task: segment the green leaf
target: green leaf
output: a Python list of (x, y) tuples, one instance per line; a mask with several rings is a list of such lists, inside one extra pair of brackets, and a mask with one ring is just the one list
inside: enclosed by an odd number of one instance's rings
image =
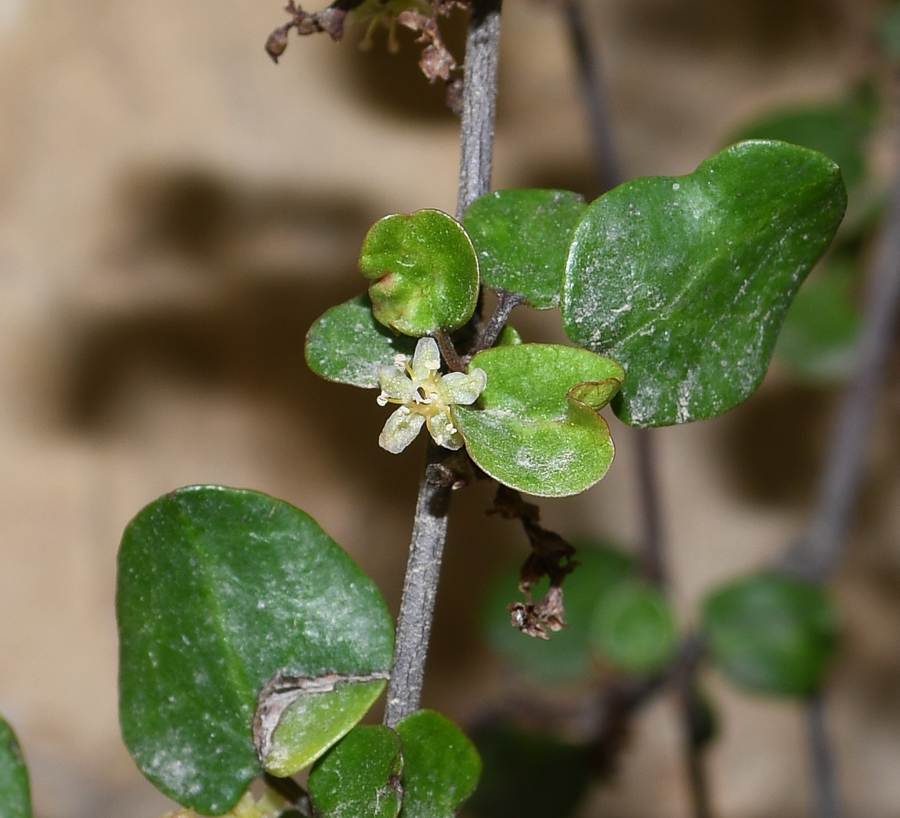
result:
[(403, 758), (398, 734), (389, 728), (380, 726), (355, 727), (322, 757), (310, 773), (308, 786), (311, 799), (322, 818), (396, 818), (401, 809), (401, 795), (400, 778), (403, 768)]
[(314, 373), (329, 380), (365, 388), (378, 388), (378, 366), (391, 364), (397, 354), (412, 356), (416, 344), (410, 337), (395, 334), (375, 320), (370, 299), (366, 294), (329, 309), (314, 323), (307, 334), (305, 353), (308, 365)]
[(591, 747), (561, 741), (553, 736), (524, 731), (514, 726), (501, 723), (489, 725), (477, 731), (474, 738), (484, 765), (481, 781), (466, 808), (466, 813), (485, 818), (567, 818), (576, 813), (588, 789), (592, 776), (590, 760)]
[(802, 286), (789, 309), (776, 345), (776, 354), (800, 380), (815, 384), (826, 384), (842, 381), (851, 375), (857, 358), (857, 343), (861, 326), (861, 315), (853, 297), (856, 274), (854, 258), (835, 259), (818, 271)]
[[(529, 637), (511, 625), (508, 605), (519, 599), (520, 561), (508, 566), (494, 584), (488, 595), (484, 618), (484, 632), (489, 643), (508, 661), (540, 683), (552, 685), (577, 682), (585, 678), (591, 667), (590, 632), (593, 614), (598, 600), (618, 584), (633, 575), (635, 568), (633, 559), (624, 552), (608, 546), (576, 543), (577, 551), (573, 559), (579, 563), (563, 584), (566, 628), (554, 634), (547, 641)], [(545, 577), (531, 589), (534, 600), (542, 599), (549, 588), (549, 579)]]
[(405, 767), (403, 778), (403, 818), (454, 818), (460, 806), (475, 790), (481, 771), (481, 761), (476, 749), (462, 731), (444, 716), (429, 710), (420, 710), (403, 719), (396, 728), (401, 740)]
[[(305, 680), (286, 686), (296, 688), (290, 696), (293, 700), (285, 710), (276, 709), (281, 718), (272, 731), (270, 740), (265, 744), (265, 771), (279, 777), (288, 777), (307, 767), (340, 737), (346, 734), (365, 714), (387, 685), (382, 671), (360, 675), (342, 674), (335, 684), (325, 683), (330, 674), (315, 679), (315, 686), (326, 689), (308, 692), (304, 688)], [(284, 693), (272, 691), (271, 700), (280, 704)], [(280, 690), (284, 688), (283, 679), (279, 676), (277, 686)], [(257, 749), (261, 746), (257, 739)]]
[(551, 190), (507, 190), (490, 193), (476, 200), (467, 211), (463, 222), (477, 253), (483, 280), (491, 288), (524, 295), (529, 305), (537, 309), (546, 309), (559, 306), (562, 279), (572, 233), (587, 206), (579, 195), (571, 192)]
[(742, 129), (741, 138), (747, 140), (779, 140), (820, 152), (838, 164), (848, 188), (854, 188), (864, 180), (866, 170), (865, 159), (866, 141), (872, 131), (877, 109), (869, 89), (861, 89), (845, 100), (813, 107), (797, 107), (777, 112)]
[[(184, 805), (215, 816), (231, 809), (252, 780), (263, 771), (253, 737), (260, 743), (277, 727), (279, 712), (289, 706), (305, 710), (315, 726), (334, 709), (335, 698), (345, 717), (327, 732), (315, 728), (307, 746), (286, 748), (311, 762), (360, 719), (384, 686), (391, 660), (394, 627), (379, 591), (350, 558), (308, 515), (284, 502), (257, 492), (198, 485), (167, 494), (143, 509), (126, 528), (119, 554), (117, 606), (120, 640), (120, 718), (124, 739), (139, 768), (159, 789)], [(286, 750), (276, 731), (274, 749)]]
[(878, 26), (878, 37), (882, 49), (887, 57), (894, 62), (900, 62), (900, 4), (892, 3), (883, 10)]
[(0, 718), (0, 814), (5, 818), (31, 818), (32, 812), (30, 789), (27, 767), (15, 734), (6, 721)]
[(507, 323), (502, 329), (495, 345), (498, 346), (510, 346), (519, 345), (523, 343), (520, 333), (513, 327)]
[(449, 332), (464, 325), (474, 312), (478, 295), (479, 275), (477, 259), (471, 242), (463, 227), (451, 217), (437, 210), (421, 210), (411, 215), (393, 215), (380, 220), (370, 230), (365, 240), (360, 258), (360, 270), (366, 277), (374, 280), (369, 289), (375, 318), (384, 325), (403, 334), (419, 337), (440, 331)]
[(583, 491), (601, 479), (611, 465), (614, 449), (607, 423), (598, 413), (620, 388), (625, 373), (616, 362), (577, 348), (553, 345), (521, 344), (490, 349), (475, 355), (470, 366), (483, 369), (487, 375), (487, 385), (480, 398), (482, 409), (454, 405), (453, 415), (471, 457), (482, 470), (507, 486), (538, 496), (566, 496)]
[(827, 594), (820, 586), (773, 574), (763, 574), (727, 585), (708, 597), (703, 608), (703, 626), (713, 658), (722, 671), (734, 682), (754, 692), (794, 697), (809, 697), (818, 690), (834, 653), (837, 637), (837, 617)]
[(802, 280), (827, 247), (838, 226), (847, 201), (838, 166), (819, 153), (779, 142), (744, 142), (705, 161), (693, 174), (678, 178), (655, 177), (628, 182), (594, 201), (576, 229), (566, 269), (562, 304), (565, 329), (572, 341), (621, 362), (629, 376), (612, 407), (623, 421), (635, 426), (664, 426), (717, 416), (750, 396), (764, 377), (785, 312)]
[(593, 642), (612, 666), (629, 673), (640, 674), (652, 673), (665, 667), (675, 654), (678, 644), (678, 633), (669, 602), (659, 590), (632, 581), (621, 583), (598, 600), (592, 624)]

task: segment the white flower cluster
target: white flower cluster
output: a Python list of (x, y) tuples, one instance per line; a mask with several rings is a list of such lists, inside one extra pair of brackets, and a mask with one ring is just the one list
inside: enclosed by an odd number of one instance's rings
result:
[(423, 337), (418, 342), (411, 361), (404, 355), (396, 355), (393, 366), (380, 366), (378, 376), (382, 391), (377, 400), (380, 405), (399, 404), (399, 408), (389, 417), (379, 438), (379, 445), (391, 453), (399, 453), (412, 443), (424, 424), (438, 445), (453, 450), (460, 449), (465, 442), (454, 424), (450, 409), (453, 404), (472, 405), (486, 387), (487, 377), (483, 369), (475, 368), (470, 373), (454, 372), (444, 375), (440, 375), (440, 355), (436, 341), (430, 337)]

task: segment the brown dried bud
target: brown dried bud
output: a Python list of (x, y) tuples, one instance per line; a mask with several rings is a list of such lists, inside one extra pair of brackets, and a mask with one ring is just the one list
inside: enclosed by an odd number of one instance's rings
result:
[(424, 74), (432, 84), (438, 77), (448, 83), (452, 71), (456, 68), (456, 62), (448, 50), (441, 44), (431, 43), (423, 49), (419, 65)]
[(565, 614), (565, 608), (563, 602), (563, 592), (561, 587), (557, 586), (551, 586), (546, 595), (536, 607), (536, 613), (545, 625), (553, 632), (557, 632), (568, 626), (564, 620)]
[(288, 44), (288, 34), (294, 23), (288, 23), (278, 28), (271, 33), (267, 39), (265, 45), (265, 50), (277, 65), (279, 58), (284, 52)]
[(329, 34), (333, 40), (340, 40), (343, 34), (344, 23), (347, 13), (344, 9), (329, 7), (317, 13), (317, 21), (319, 28)]

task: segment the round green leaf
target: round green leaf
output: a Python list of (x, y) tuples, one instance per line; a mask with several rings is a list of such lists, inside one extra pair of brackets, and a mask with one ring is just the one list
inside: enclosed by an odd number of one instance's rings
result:
[(585, 812), (579, 808), (593, 777), (590, 746), (564, 742), (551, 735), (526, 731), (503, 722), (487, 724), (475, 733), (474, 740), (483, 761), (484, 767), (480, 782), (466, 809), (466, 813), (483, 818), (565, 818)]
[(403, 818), (454, 818), (460, 806), (475, 790), (481, 771), (481, 761), (474, 746), (460, 729), (445, 717), (433, 711), (420, 710), (403, 719), (396, 728), (401, 740), (404, 763), (403, 786)]
[(314, 323), (307, 334), (305, 353), (308, 365), (314, 373), (329, 380), (365, 388), (379, 387), (378, 366), (391, 364), (397, 354), (412, 356), (416, 342), (406, 336), (397, 335), (375, 320), (370, 299), (366, 294), (330, 309)]
[(857, 279), (854, 260), (850, 257), (834, 261), (815, 273), (801, 288), (790, 307), (776, 345), (776, 355), (799, 379), (816, 384), (839, 382), (851, 375), (857, 358), (857, 343), (861, 326), (861, 315), (852, 293)]
[(393, 215), (380, 220), (370, 230), (365, 240), (359, 262), (361, 272), (373, 281), (369, 290), (375, 318), (384, 325), (403, 334), (419, 337), (441, 331), (447, 332), (461, 327), (473, 314), (478, 296), (479, 278), (478, 264), (472, 244), (463, 227), (450, 216), (437, 210), (421, 210), (411, 215)]
[(469, 208), (463, 221), (478, 256), (482, 278), (489, 287), (523, 295), (529, 305), (537, 309), (546, 309), (559, 306), (562, 278), (573, 230), (587, 207), (579, 195), (571, 192), (551, 190), (507, 190), (490, 193), (477, 199)]
[[(549, 640), (535, 639), (524, 634), (511, 625), (508, 604), (521, 599), (519, 588), (521, 560), (508, 566), (494, 584), (488, 596), (484, 618), (484, 632), (489, 643), (508, 661), (540, 683), (551, 684), (578, 682), (586, 676), (591, 667), (590, 636), (591, 623), (597, 600), (634, 573), (634, 560), (624, 552), (607, 546), (579, 544), (574, 558), (579, 564), (563, 583), (566, 628), (552, 635)], [(532, 599), (540, 600), (550, 587), (546, 577), (532, 588)]]
[(629, 375), (612, 408), (621, 419), (634, 426), (663, 426), (716, 416), (744, 400), (755, 390), (765, 374), (785, 312), (800, 283), (825, 250), (839, 224), (847, 202), (839, 167), (821, 154), (783, 142), (742, 142), (704, 162), (693, 174), (677, 178), (655, 177), (628, 182), (594, 201), (576, 228), (565, 274), (562, 305), (565, 330), (572, 341), (621, 362)]
[(30, 789), (27, 767), (15, 734), (6, 721), (0, 718), (0, 814), (5, 818), (31, 818), (32, 812)]
[(592, 635), (594, 643), (611, 665), (628, 673), (639, 674), (651, 673), (664, 667), (674, 657), (678, 644), (677, 628), (669, 602), (659, 590), (634, 582), (623, 582), (599, 599), (592, 622)]
[(277, 749), (280, 714), (291, 707), (303, 709), (310, 720), (326, 722), (336, 699), (346, 711), (330, 730), (314, 729), (302, 739), (308, 744), (289, 749), (311, 761), (343, 735), (362, 716), (383, 688), (391, 662), (393, 635), (391, 619), (379, 591), (350, 558), (308, 515), (284, 502), (257, 492), (197, 485), (167, 494), (142, 510), (126, 528), (119, 554), (117, 606), (120, 640), (120, 718), (124, 739), (139, 768), (165, 795), (212, 816), (230, 810), (262, 768), (254, 738), (261, 747), (266, 736)]
[(583, 491), (601, 479), (611, 465), (614, 449), (607, 424), (599, 413), (621, 386), (625, 373), (616, 362), (581, 349), (556, 345), (523, 344), (492, 348), (473, 357), (471, 366), (483, 369), (487, 375), (487, 385), (480, 398), (482, 408), (453, 406), (454, 420), (465, 439), (468, 453), (482, 470), (505, 485), (537, 496), (567, 496)]
[(355, 727), (322, 757), (310, 773), (308, 787), (311, 800), (322, 818), (396, 818), (401, 809), (401, 793), (400, 778), (403, 768), (403, 758), (398, 734), (389, 728), (380, 726)]
[(837, 617), (826, 592), (820, 586), (773, 574), (764, 574), (727, 585), (707, 598), (703, 610), (703, 625), (713, 659), (731, 680), (754, 692), (795, 697), (808, 697), (818, 690), (834, 652), (837, 636)]

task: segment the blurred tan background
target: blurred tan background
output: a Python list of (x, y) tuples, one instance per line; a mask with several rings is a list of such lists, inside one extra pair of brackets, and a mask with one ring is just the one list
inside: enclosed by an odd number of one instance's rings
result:
[[(398, 58), (320, 39), (294, 40), (277, 68), (261, 50), (267, 33), (286, 20), (278, 0), (160, 0), (148, 4), (111, 0), (0, 0), (0, 710), (17, 730), (31, 765), (34, 800), (39, 818), (152, 818), (169, 806), (137, 772), (119, 740), (116, 713), (115, 554), (121, 529), (142, 506), (174, 486), (210, 481), (265, 490), (308, 510), (376, 579), (396, 608), (422, 450), (394, 459), (375, 445), (384, 416), (369, 393), (318, 381), (304, 368), (302, 348), (306, 328), (324, 309), (363, 290), (354, 262), (367, 227), (382, 215), (425, 207), (456, 208), (457, 123), (416, 70), (409, 36)], [(773, 105), (839, 95), (864, 68), (865, 25), (877, 3), (858, 0), (595, 0), (587, 6), (609, 83), (614, 130), (628, 176), (685, 173), (722, 146), (740, 123)], [(686, 624), (710, 583), (761, 564), (802, 531), (834, 395), (792, 387), (776, 370), (748, 404), (716, 421), (658, 433), (674, 589)], [(900, 814), (900, 442), (896, 377), (886, 395), (863, 511), (838, 585), (848, 634), (829, 698), (840, 779), (851, 815), (875, 818)], [(561, 18), (549, 3), (508, 0), (504, 17), (495, 186), (561, 186), (595, 194), (585, 127)], [(526, 548), (517, 528), (481, 516), (491, 493), (480, 485), (457, 497), (425, 702), (465, 722), (511, 683), (477, 642), (475, 600), (499, 563)], [(803, 719), (795, 707), (741, 696), (711, 676), (724, 727), (709, 764), (715, 807), (722, 818), (808, 815), (811, 803)], [(617, 779), (592, 797), (584, 816), (688, 816), (674, 711), (664, 699), (642, 716)], [(566, 534), (603, 531), (629, 543), (637, 536), (628, 430), (614, 424), (620, 454), (607, 480), (576, 501), (543, 504), (546, 522)], [(529, 338), (547, 337), (549, 323), (513, 316)]]

